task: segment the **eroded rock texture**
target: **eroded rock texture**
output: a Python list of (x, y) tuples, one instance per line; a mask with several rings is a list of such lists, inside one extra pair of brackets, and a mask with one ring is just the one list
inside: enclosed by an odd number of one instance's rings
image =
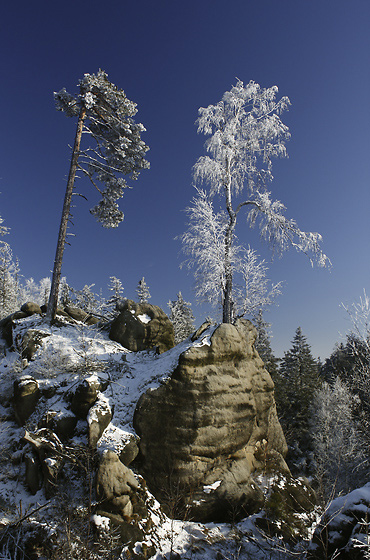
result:
[(125, 300), (122, 305), (120, 315), (113, 322), (111, 326), (109, 337), (113, 340), (120, 343), (126, 348), (134, 352), (149, 349), (156, 347), (160, 353), (167, 351), (174, 346), (174, 329), (172, 323), (164, 312), (160, 307), (147, 303), (137, 303), (131, 300)]
[(255, 481), (256, 474), (271, 472), (290, 472), (283, 458), (287, 451), (285, 439), (277, 417), (273, 391), (274, 385), (255, 349), (256, 330), (249, 321), (238, 320), (235, 325), (221, 324), (208, 339), (209, 331), (204, 332), (191, 348), (180, 355), (179, 362), (171, 377), (164, 385), (141, 396), (137, 405), (134, 418), (134, 426), (140, 438), (141, 469), (150, 489), (160, 501), (176, 514), (200, 521), (221, 521), (250, 514), (261, 509), (265, 497)]

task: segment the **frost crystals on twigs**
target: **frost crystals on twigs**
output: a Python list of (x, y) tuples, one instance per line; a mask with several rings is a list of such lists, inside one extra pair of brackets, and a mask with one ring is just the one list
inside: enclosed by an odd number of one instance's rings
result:
[[(316, 261), (319, 266), (326, 266), (331, 263), (320, 247), (321, 238), (320, 234), (301, 231), (294, 220), (288, 219), (284, 216), (285, 207), (281, 202), (272, 200), (266, 186), (272, 179), (272, 157), (287, 157), (285, 143), (290, 137), (289, 128), (280, 120), (280, 114), (289, 107), (291, 101), (286, 97), (276, 100), (278, 90), (276, 86), (265, 89), (252, 81), (245, 85), (238, 79), (236, 85), (224, 95), (221, 101), (214, 105), (199, 109), (198, 131), (210, 136), (205, 145), (207, 155), (200, 157), (194, 167), (194, 183), (209, 185), (209, 196), (197, 187), (197, 195), (188, 209), (189, 229), (182, 237), (184, 251), (189, 257), (187, 264), (195, 267), (196, 293), (199, 300), (206, 299), (215, 304), (221, 301), (223, 309), (223, 322), (230, 322), (238, 315), (240, 308), (233, 284), (234, 274), (243, 270), (242, 262), (251, 258), (251, 251), (237, 245), (235, 231), (238, 213), (245, 209), (251, 227), (258, 223), (263, 238), (279, 253), (291, 246), (308, 255), (312, 263)], [(215, 213), (211, 199), (216, 195), (223, 201), (224, 211)], [(243, 197), (243, 191), (247, 191), (247, 196)]]

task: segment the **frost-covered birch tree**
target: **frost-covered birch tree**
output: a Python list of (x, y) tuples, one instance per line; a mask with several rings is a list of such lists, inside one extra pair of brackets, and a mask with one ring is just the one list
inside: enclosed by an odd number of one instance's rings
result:
[[(50, 321), (54, 318), (56, 312), (63, 254), (65, 245), (74, 185), (77, 171), (79, 171), (88, 178), (101, 197), (99, 201), (90, 211), (104, 227), (110, 228), (117, 227), (124, 217), (116, 201), (121, 199), (128, 184), (125, 178), (137, 179), (141, 170), (150, 167), (145, 157), (148, 147), (141, 139), (141, 134), (145, 129), (142, 124), (134, 122), (133, 118), (137, 111), (136, 104), (128, 99), (123, 91), (110, 82), (106, 73), (100, 69), (96, 74), (86, 74), (79, 82), (79, 94), (70, 95), (64, 88), (54, 95), (57, 109), (64, 112), (67, 116), (77, 118), (77, 126), (65, 196), (59, 233), (47, 314)], [(92, 142), (85, 147), (81, 145), (82, 136)]]
[(0, 316), (5, 316), (18, 310), (21, 304), (22, 292), (22, 288), (20, 282), (20, 274), (19, 263), (17, 259), (13, 260), (13, 256), (12, 251), (9, 245), (5, 244), (0, 246)]
[(315, 467), (315, 476), (319, 484), (321, 496), (325, 499), (341, 493), (347, 493), (366, 482), (368, 473), (368, 459), (365, 452), (366, 446), (361, 435), (360, 425), (356, 420), (357, 413), (359, 406), (359, 398), (351, 392), (349, 388), (338, 377), (332, 385), (324, 382), (322, 386), (314, 395), (313, 403), (311, 411), (311, 429), (314, 447)]
[[(20, 299), (19, 267), (17, 259), (14, 261), (11, 246), (6, 242), (0, 239), (0, 319), (19, 309)], [(8, 234), (10, 230), (5, 226), (1, 225), (4, 220), (0, 217), (0, 236)]]
[(46, 277), (37, 282), (31, 277), (31, 278), (25, 280), (24, 285), (22, 288), (22, 297), (24, 301), (31, 301), (36, 303), (40, 305), (40, 306), (47, 305), (50, 293), (51, 281), (50, 277)]
[[(276, 157), (287, 157), (285, 142), (290, 138), (289, 128), (281, 121), (280, 115), (291, 105), (287, 96), (277, 99), (278, 87), (262, 88), (252, 81), (245, 85), (238, 79), (236, 85), (226, 92), (218, 103), (199, 110), (198, 131), (210, 137), (205, 144), (207, 154), (199, 158), (194, 167), (194, 183), (208, 184), (208, 193), (199, 189), (188, 212), (189, 228), (182, 238), (185, 253), (189, 256), (188, 265), (195, 269), (198, 300), (204, 298), (216, 304), (216, 294), (220, 294), (223, 311), (223, 322), (231, 322), (236, 315), (233, 279), (235, 272), (240, 270), (241, 264), (247, 255), (237, 242), (236, 225), (240, 212), (245, 212), (250, 225), (258, 223), (262, 236), (274, 250), (280, 253), (291, 246), (309, 255), (312, 263), (315, 259), (320, 266), (326, 266), (329, 261), (320, 248), (321, 237), (318, 233), (302, 232), (294, 220), (284, 217), (285, 207), (280, 201), (273, 200), (267, 186), (272, 179), (272, 160)], [(213, 201), (215, 196), (219, 197), (224, 208), (221, 212), (213, 210)]]

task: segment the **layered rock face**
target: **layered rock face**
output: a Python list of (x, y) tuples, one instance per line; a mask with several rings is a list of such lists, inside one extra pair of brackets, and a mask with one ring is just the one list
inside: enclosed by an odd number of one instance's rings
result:
[(187, 516), (198, 521), (222, 521), (247, 515), (259, 510), (263, 505), (264, 497), (254, 478), (259, 474), (275, 472), (290, 473), (283, 456), (288, 452), (285, 439), (277, 417), (273, 391), (274, 385), (255, 349), (256, 330), (249, 321), (239, 320), (234, 324), (221, 324), (210, 337), (204, 331), (193, 346), (180, 355), (178, 365), (167, 382), (160, 387), (142, 395), (135, 410), (134, 427), (140, 438), (141, 470), (150, 488), (159, 500), (175, 510), (177, 515)]

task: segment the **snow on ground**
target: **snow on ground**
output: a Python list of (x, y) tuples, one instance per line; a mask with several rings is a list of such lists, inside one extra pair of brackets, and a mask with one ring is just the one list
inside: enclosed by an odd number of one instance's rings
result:
[[(75, 386), (86, 376), (95, 375), (110, 382), (103, 398), (109, 401), (110, 406), (114, 405), (114, 417), (99, 442), (98, 452), (111, 449), (119, 453), (125, 443), (134, 432), (132, 424), (134, 410), (140, 395), (147, 390), (156, 388), (168, 378), (178, 362), (179, 355), (192, 346), (209, 345), (214, 328), (206, 330), (194, 344), (188, 339), (165, 353), (158, 356), (154, 351), (132, 353), (108, 338), (107, 332), (81, 324), (58, 327), (45, 325), (40, 318), (31, 317), (20, 321), (14, 335), (19, 339), (26, 330), (33, 328), (40, 330), (46, 335), (34, 359), (26, 365), (16, 352), (8, 352), (0, 361), (0, 521), (15, 519), (41, 506), (46, 506), (42, 511), (45, 516), (51, 517), (55, 504), (46, 500), (43, 489), (32, 496), (24, 485), (25, 469), (22, 459), (22, 447), (19, 442), (24, 433), (24, 428), (20, 428), (9, 418), (11, 407), (9, 398), (14, 380), (25, 374), (35, 376), (43, 390), (56, 384), (62, 391)], [(259, 515), (252, 516), (237, 524), (204, 524), (169, 519), (161, 511), (156, 501), (151, 514), (154, 528), (150, 537), (158, 550), (153, 560), (169, 558), (172, 552), (178, 553), (182, 559), (204, 560), (242, 558), (281, 560), (287, 556), (279, 540), (267, 540), (253, 524)], [(47, 406), (63, 413), (66, 404), (58, 391), (54, 398), (47, 400)], [(76, 444), (86, 443), (84, 421), (79, 421), (76, 432), (81, 433), (71, 440)], [(206, 492), (212, 492), (220, 481), (204, 488)], [(137, 552), (141, 550), (144, 543), (136, 543)], [(97, 519), (98, 524), (105, 523), (104, 519)]]

